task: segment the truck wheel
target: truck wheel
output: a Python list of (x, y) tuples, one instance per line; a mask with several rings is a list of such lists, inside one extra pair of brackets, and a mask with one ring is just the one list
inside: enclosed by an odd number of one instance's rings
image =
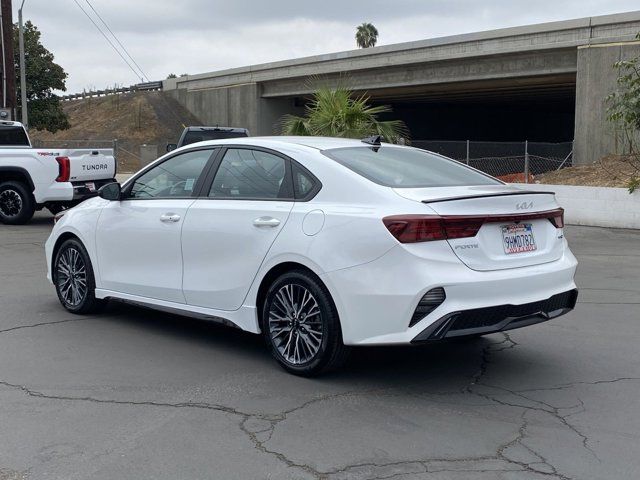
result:
[(23, 183), (15, 181), (7, 181), (0, 184), (0, 222), (7, 224), (16, 225), (25, 224), (33, 217), (35, 210), (35, 202), (31, 193)]

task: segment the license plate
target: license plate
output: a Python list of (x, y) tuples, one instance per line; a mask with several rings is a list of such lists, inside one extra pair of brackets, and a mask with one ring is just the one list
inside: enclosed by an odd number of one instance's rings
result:
[(93, 182), (87, 182), (86, 181), (85, 186), (90, 192), (95, 192), (96, 190), (95, 183)]
[(504, 225), (501, 227), (503, 240), (503, 246), (506, 254), (511, 254), (535, 251), (537, 248), (533, 234), (532, 224), (512, 224), (510, 225)]

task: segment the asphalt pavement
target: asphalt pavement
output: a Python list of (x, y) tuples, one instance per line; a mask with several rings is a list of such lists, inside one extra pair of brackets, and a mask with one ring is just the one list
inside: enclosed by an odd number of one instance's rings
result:
[(0, 225), (0, 480), (35, 479), (85, 480), (140, 479), (481, 479), (563, 479), (626, 480), (640, 476), (640, 231), (567, 226), (566, 235), (580, 262), (577, 279), (581, 294), (575, 311), (563, 317), (505, 334), (429, 346), (357, 349), (344, 370), (314, 380), (288, 375), (271, 360), (259, 337), (213, 324), (112, 302), (104, 314), (85, 317), (70, 315), (61, 306), (46, 279), (43, 245), (52, 226), (51, 216), (39, 213), (30, 225), (15, 227)]

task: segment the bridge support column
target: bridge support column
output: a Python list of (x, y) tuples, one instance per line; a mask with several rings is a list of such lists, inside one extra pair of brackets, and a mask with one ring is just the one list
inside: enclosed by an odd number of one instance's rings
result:
[(609, 154), (624, 153), (625, 145), (620, 135), (613, 124), (607, 120), (607, 106), (606, 97), (617, 88), (618, 69), (614, 69), (613, 64), (618, 61), (640, 55), (640, 41), (589, 45), (578, 47), (577, 63), (574, 150), (574, 164), (590, 164)]

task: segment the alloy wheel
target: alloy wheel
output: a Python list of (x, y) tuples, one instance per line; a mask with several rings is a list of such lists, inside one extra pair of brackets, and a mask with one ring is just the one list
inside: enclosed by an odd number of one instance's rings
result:
[(0, 192), (0, 210), (5, 217), (14, 217), (20, 214), (23, 206), (22, 198), (18, 192), (11, 189), (7, 189)]
[(269, 331), (272, 343), (282, 357), (289, 363), (293, 365), (300, 365), (311, 361), (319, 351), (323, 341), (323, 324), (320, 308), (317, 301), (311, 292), (302, 285), (290, 283), (281, 287), (275, 295), (269, 308), (268, 317)]
[(70, 307), (75, 307), (81, 304), (85, 298), (87, 293), (87, 275), (85, 262), (80, 252), (73, 247), (69, 247), (60, 254), (57, 265), (57, 285), (61, 296)]

